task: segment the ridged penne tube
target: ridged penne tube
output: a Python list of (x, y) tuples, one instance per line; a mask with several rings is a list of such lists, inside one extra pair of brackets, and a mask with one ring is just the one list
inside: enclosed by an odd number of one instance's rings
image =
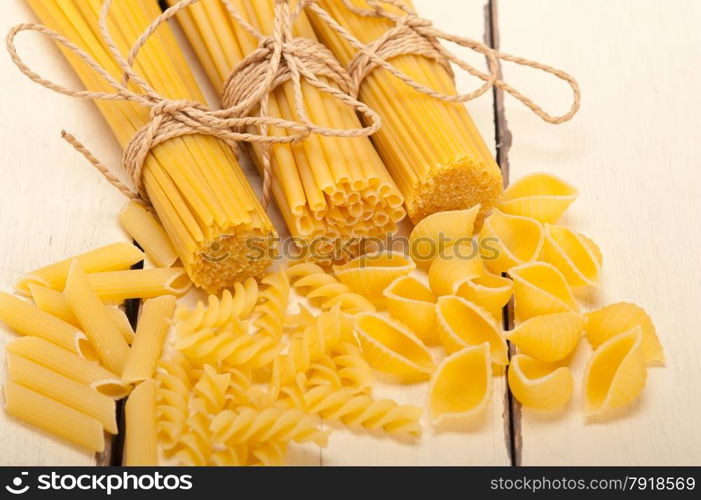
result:
[(523, 177), (505, 189), (500, 200), (497, 204), (497, 208), (505, 213), (530, 217), (543, 222), (555, 223), (561, 217), (578, 195), (576, 188), (554, 175), (546, 173), (534, 173)]
[(602, 263), (600, 252), (593, 241), (565, 226), (553, 225), (545, 223), (545, 235), (543, 248), (541, 253), (540, 260), (550, 263), (560, 270), (571, 286), (596, 286), (599, 280)]
[(585, 409), (588, 416), (604, 415), (612, 411), (626, 406), (635, 400), (643, 390), (647, 378), (646, 365), (643, 352), (641, 327), (637, 326), (632, 329), (607, 340), (596, 349), (588, 363), (585, 375)]
[(397, 322), (385, 318), (374, 313), (361, 313), (355, 316), (355, 330), (366, 358), (372, 367), (380, 371), (393, 375), (406, 382), (428, 379), (434, 368), (434, 361), (430, 353), (417, 337), (404, 326)]
[(482, 307), (487, 310), (493, 313), (501, 313), (502, 308), (508, 303), (513, 293), (513, 282), (508, 278), (490, 273), (485, 271), (482, 275), (470, 280), (465, 280), (457, 284), (455, 295), (459, 296)]
[(513, 280), (513, 285), (515, 304), (515, 315), (517, 321), (524, 321), (535, 316), (559, 312), (579, 312), (579, 307), (574, 297), (569, 285), (560, 271), (550, 264), (542, 262), (533, 262), (520, 265), (509, 270), (509, 274)]
[(638, 326), (642, 329), (642, 349), (647, 363), (651, 365), (662, 365), (665, 361), (664, 350), (657, 335), (655, 327), (649, 315), (640, 307), (631, 303), (622, 302), (612, 304), (586, 314), (588, 322), (585, 329), (588, 340), (594, 349), (598, 348), (602, 343), (619, 334), (630, 330)]
[(486, 266), (494, 273), (499, 274), (507, 271), (514, 266), (537, 259), (541, 252), (544, 239), (544, 233), (542, 225), (535, 219), (521, 216), (506, 214), (496, 209), (484, 222), (480, 235), (480, 250)]
[(455, 293), (457, 285), (463, 281), (477, 278), (483, 274), (484, 268), (477, 245), (477, 240), (471, 239), (444, 249), (442, 253), (434, 259), (428, 273), (429, 283), (432, 291), (437, 296), (451, 295)]
[(174, 296), (167, 295), (147, 300), (144, 302), (140, 316), (134, 341), (129, 351), (122, 375), (122, 380), (126, 383), (132, 383), (142, 381), (152, 377), (166, 337), (175, 308), (176, 300)]
[[(81, 326), (80, 325), (63, 293), (47, 287), (35, 284), (29, 284), (28, 286), (32, 297), (38, 308), (60, 319), (77, 327)], [(133, 340), (134, 332), (124, 311), (117, 307), (105, 306), (107, 313), (118, 328), (127, 343), (131, 344)]]
[(486, 407), (491, 397), (492, 389), (492, 361), (490, 355), (490, 346), (486, 343), (476, 346), (469, 347), (456, 352), (445, 358), (437, 368), (432, 378), (429, 389), (429, 410), (434, 423), (439, 425), (443, 422), (461, 418), (468, 418), (476, 414)]
[(158, 267), (169, 268), (176, 262), (178, 256), (166, 232), (154, 215), (150, 213), (142, 203), (131, 201), (119, 212), (118, 220), (124, 229), (144, 250), (149, 259)]
[(148, 380), (138, 385), (130, 394), (125, 406), (126, 435), (124, 447), (123, 466), (158, 466), (157, 440), (156, 421), (157, 421), (156, 406), (157, 381), (153, 380)]
[(396, 279), (383, 292), (385, 297), (389, 314), (395, 319), (405, 324), (427, 345), (436, 345), (440, 342), (436, 327), (436, 298), (428, 287), (412, 276), (404, 276)]
[(34, 283), (57, 290), (63, 290), (72, 260), (78, 260), (88, 273), (122, 270), (128, 269), (133, 265), (144, 259), (144, 253), (131, 243), (120, 242), (107, 245), (38, 269), (23, 276), (16, 284), (16, 290), (25, 295), (30, 295), (29, 284)]
[(401, 253), (391, 251), (367, 254), (351, 260), (345, 264), (338, 266), (334, 266), (334, 272), (338, 279), (352, 290), (371, 301), (376, 307), (384, 307), (385, 301), (383, 294), (384, 289), (398, 277), (407, 275), (416, 268), (415, 263)]
[(463, 210), (450, 210), (431, 214), (420, 221), (411, 231), (409, 239), (409, 249), (411, 257), (418, 267), (427, 270), (441, 250), (454, 244), (459, 240), (473, 235), (475, 222), (481, 207), (477, 204), (471, 208)]
[(569, 368), (565, 366), (556, 366), (539, 361), (524, 354), (518, 354), (511, 357), (508, 373), (508, 382), (510, 391), (523, 407), (543, 411), (555, 411), (564, 407), (570, 399), (572, 395), (574, 384), (573, 376)]
[(88, 277), (78, 261), (74, 261), (70, 268), (64, 293), (74, 314), (86, 335), (91, 342), (104, 366), (115, 373), (121, 373), (125, 364), (129, 350), (129, 346), (122, 336), (117, 327), (110, 319), (100, 298), (89, 282)]
[(57, 401), (99, 421), (106, 431), (112, 434), (117, 434), (116, 412), (115, 401), (111, 398), (98, 392), (93, 389), (74, 380), (57, 373), (41, 365), (16, 354), (8, 354), (7, 359), (7, 364), (9, 380)]
[(9, 380), (4, 387), (5, 411), (18, 419), (33, 425), (68, 441), (94, 452), (104, 452), (104, 441), (103, 426), (99, 421), (57, 401)]
[(61, 348), (39, 337), (24, 337), (7, 344), (5, 349), (8, 354), (16, 354), (55, 372), (78, 382), (114, 399), (121, 399), (129, 393), (130, 387), (122, 382), (119, 376), (96, 363), (86, 360), (70, 351)]
[(507, 335), (507, 339), (518, 347), (519, 351), (540, 361), (552, 363), (564, 359), (574, 351), (579, 342), (586, 320), (585, 316), (575, 313), (552, 313), (531, 318), (521, 323)]
[(475, 304), (457, 296), (445, 296), (437, 299), (437, 313), (439, 332), (441, 342), (449, 353), (455, 352), (471, 346), (477, 346), (486, 342), (490, 345), (491, 358), (494, 363), (501, 366), (508, 365), (508, 357), (506, 341), (500, 327), (488, 311)]
[(97, 353), (94, 346), (83, 332), (76, 327), (50, 314), (43, 311), (26, 301), (4, 292), (0, 292), (0, 319), (16, 332), (26, 336), (37, 336), (65, 349), (79, 354), (86, 359), (97, 360)]
[(146, 299), (166, 295), (183, 296), (192, 286), (192, 282), (183, 268), (155, 268), (151, 269), (140, 269), (89, 274), (87, 280), (103, 301), (111, 303), (119, 303), (127, 299), (134, 298)]

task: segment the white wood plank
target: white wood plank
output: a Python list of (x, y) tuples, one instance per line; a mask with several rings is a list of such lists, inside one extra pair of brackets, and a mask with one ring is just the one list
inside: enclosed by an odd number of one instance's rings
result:
[[(57, 95), (30, 82), (16, 69), (3, 50), (0, 60), (0, 107), (2, 114), (0, 125), (0, 230), (3, 239), (0, 254), (0, 289), (9, 292), (20, 275), (37, 267), (101, 245), (127, 239), (116, 223), (116, 215), (125, 199), (60, 138), (60, 130), (66, 127), (82, 139), (109, 165), (118, 164), (121, 153), (108, 128), (93, 105)], [(88, 465), (96, 463), (94, 455), (58, 440), (41, 431), (22, 424), (0, 410), (0, 465)], [(35, 35), (27, 35), (18, 42), (29, 63), (46, 75), (72, 86), (79, 85), (57, 50)], [(22, 0), (0, 1), (0, 32), (5, 33), (16, 24), (33, 20), (34, 16)], [(6, 377), (4, 345), (18, 337), (4, 325), (0, 325), (0, 371), (3, 381)]]
[[(589, 295), (585, 304), (590, 307), (622, 300), (638, 303), (651, 313), (667, 355), (667, 367), (650, 369), (648, 383), (641, 401), (620, 418), (606, 423), (586, 423), (583, 415), (582, 388), (583, 370), (591, 351), (584, 340), (572, 365), (577, 384), (574, 399), (564, 413), (547, 419), (524, 411), (522, 422), (522, 463), (526, 465), (549, 464), (697, 464), (701, 462), (701, 436), (695, 426), (701, 406), (701, 351), (698, 340), (698, 308), (701, 295), (701, 227), (698, 219), (701, 184), (698, 155), (701, 73), (694, 61), (701, 60), (701, 3), (693, 1), (659, 2), (652, 0), (587, 1), (571, 0), (499, 0), (501, 49), (566, 69), (578, 79), (583, 90), (582, 111), (572, 122), (558, 126), (546, 125), (513, 99), (506, 98), (507, 119), (514, 141), (509, 155), (512, 181), (529, 172), (544, 170), (560, 175), (580, 188), (581, 194), (566, 221), (601, 244), (605, 262), (601, 291)], [(566, 88), (531, 70), (521, 70), (507, 64), (504, 77), (551, 110), (565, 110), (569, 99)]]
[[(423, 422), (423, 436), (421, 440), (413, 444), (359, 432), (354, 432), (335, 426), (329, 445), (321, 454), (324, 465), (509, 465), (509, 460), (504, 421), (505, 416), (504, 399), (505, 384), (502, 375), (494, 378), (494, 386), (491, 406), (480, 423), (469, 430), (438, 431), (434, 428), (425, 414)], [(438, 28), (479, 40), (483, 39), (485, 29), (484, 0), (414, 0), (419, 14), (432, 20)], [(427, 401), (428, 383), (411, 386), (381, 384), (374, 391), (375, 397), (389, 397), (401, 403), (425, 406)], [(490, 93), (468, 104), (471, 115), (482, 133), (488, 145), (494, 146), (493, 95)], [(467, 75), (459, 73), (455, 76), (460, 90), (467, 91), (478, 87), (482, 83)], [(483, 59), (459, 48), (454, 50), (480, 69), (485, 67)]]

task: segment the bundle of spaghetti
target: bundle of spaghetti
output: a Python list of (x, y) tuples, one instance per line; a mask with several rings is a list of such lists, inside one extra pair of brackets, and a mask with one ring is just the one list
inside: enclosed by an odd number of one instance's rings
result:
[[(186, 270), (196, 285), (207, 290), (217, 290), (249, 276), (260, 274), (269, 263), (274, 229), (243, 173), (231, 148), (223, 141), (209, 135), (188, 134), (174, 137), (153, 147), (146, 156), (136, 185), (141, 198), (147, 198), (154, 208)], [(143, 80), (136, 85), (133, 77), (122, 92), (118, 83), (124, 71), (100, 30), (100, 12), (102, 0), (28, 0), (29, 4), (43, 23), (83, 51), (82, 56), (64, 42), (59, 47), (87, 89), (111, 96), (95, 102), (121, 145), (127, 147), (138, 132), (142, 135), (147, 124), (178, 112), (168, 108), (188, 106), (202, 106), (205, 100), (169, 27), (161, 26), (142, 48), (133, 65), (133, 71)], [(125, 54), (160, 12), (155, 2), (129, 2), (119, 1), (109, 11), (106, 25), (118, 51)], [(261, 258), (247, 259), (246, 241), (250, 238), (260, 240), (267, 250)], [(20, 25), (12, 32), (12, 36), (23, 30), (37, 30), (60, 42), (53, 34), (35, 25)], [(55, 90), (76, 96), (76, 92), (59, 90), (34, 74), (32, 79)], [(84, 61), (87, 56), (107, 72), (104, 76)], [(138, 98), (149, 92), (165, 97), (159, 101)], [(21, 61), (12, 45), (15, 61), (27, 75), (30, 71)], [(80, 97), (96, 99), (83, 93)]]
[[(312, 133), (305, 141), (294, 144), (274, 144), (270, 146), (272, 182), (271, 189), (292, 236), (299, 238), (302, 245), (318, 240), (313, 249), (325, 255), (333, 251), (333, 245), (326, 238), (346, 242), (368, 236), (384, 236), (396, 228), (396, 223), (405, 216), (401, 195), (369, 139), (365, 136), (331, 137)], [(275, 0), (223, 0), (198, 3), (180, 11), (176, 16), (214, 86), (221, 92), (230, 74), (242, 60), (256, 51), (266, 38), (258, 39), (226, 10), (233, 10), (256, 31), (265, 36), (272, 32), (275, 21)], [(335, 128), (359, 129), (361, 124), (353, 109), (303, 80), (301, 89), (308, 116), (316, 123)], [(269, 97), (267, 114), (290, 120), (299, 120), (295, 110), (295, 89), (289, 80), (273, 90)], [(313, 30), (303, 11), (294, 22), (292, 36), (316, 41)], [(260, 169), (264, 152), (260, 144), (252, 144)], [(268, 133), (272, 135), (290, 134), (287, 130), (271, 127)], [(337, 85), (331, 79), (321, 76), (327, 84)], [(178, 0), (167, 0), (170, 5), (176, 4)]]

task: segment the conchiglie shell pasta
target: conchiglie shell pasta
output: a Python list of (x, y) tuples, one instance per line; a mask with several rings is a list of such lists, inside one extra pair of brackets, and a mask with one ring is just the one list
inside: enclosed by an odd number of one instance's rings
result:
[(558, 367), (535, 359), (523, 354), (517, 354), (511, 358), (508, 373), (508, 383), (511, 392), (523, 407), (544, 411), (553, 411), (558, 410), (565, 406), (572, 396), (574, 384), (572, 373), (568, 367)]
[(457, 285), (455, 295), (462, 297), (480, 306), (493, 313), (498, 312), (507, 304), (511, 297), (513, 292), (513, 282), (508, 278), (486, 272), (482, 274), (483, 275), (471, 280), (465, 280)]
[(409, 240), (410, 255), (419, 268), (428, 269), (441, 248), (445, 248), (454, 244), (461, 238), (469, 237), (473, 234), (475, 220), (480, 209), (479, 204), (469, 209), (437, 212), (424, 218), (415, 226), (410, 235)]
[(439, 424), (446, 420), (468, 417), (477, 413), (484, 408), (490, 400), (492, 389), (492, 375), (489, 345), (485, 344), (466, 348), (445, 358), (438, 368), (431, 381), (429, 392), (429, 410), (434, 423)]
[(485, 221), (480, 234), (480, 251), (486, 266), (494, 273), (502, 273), (514, 266), (537, 259), (541, 252), (544, 238), (543, 227), (537, 220), (531, 218), (508, 214), (495, 210)]
[(515, 314), (517, 321), (522, 321), (536, 316), (559, 312), (578, 312), (579, 307), (566, 280), (560, 271), (550, 264), (542, 262), (532, 262), (510, 269), (509, 273), (513, 281), (515, 305)]
[(498, 209), (506, 213), (530, 217), (543, 222), (556, 222), (576, 198), (578, 193), (576, 188), (554, 175), (543, 173), (535, 173), (523, 177), (505, 190), (502, 195), (501, 199), (496, 205)]
[(541, 259), (553, 265), (560, 270), (571, 286), (595, 286), (599, 280), (600, 271), (602, 263), (601, 253), (595, 243), (565, 226), (553, 225), (545, 223), (545, 236)]
[(432, 263), (428, 274), (430, 287), (436, 296), (450, 295), (455, 293), (455, 288), (459, 282), (476, 278), (483, 274), (483, 264), (478, 250), (476, 241), (472, 240), (462, 242), (452, 247), (446, 248)]
[(555, 362), (565, 358), (574, 351), (580, 339), (586, 320), (582, 315), (575, 313), (554, 313), (531, 318), (520, 324), (507, 335), (507, 339), (518, 347), (519, 351), (540, 361), (547, 362)]
[(643, 390), (646, 380), (646, 366), (643, 352), (642, 331), (639, 325), (632, 329), (608, 340), (599, 346), (593, 354), (586, 369), (585, 380), (585, 405), (587, 415), (601, 415), (613, 410), (624, 407), (634, 401)]
[(665, 357), (663, 348), (657, 336), (654, 325), (649, 315), (640, 307), (631, 303), (622, 302), (606, 306), (587, 314), (588, 322), (586, 328), (587, 339), (595, 349), (604, 342), (617, 335), (638, 326), (641, 328), (644, 358), (648, 364), (657, 365), (664, 364)]
[(383, 291), (385, 297), (389, 314), (395, 319), (405, 324), (427, 345), (435, 345), (439, 343), (438, 335), (435, 323), (436, 319), (436, 298), (428, 287), (413, 277), (407, 276), (398, 278)]
[(356, 258), (343, 265), (334, 267), (334, 271), (339, 280), (355, 292), (367, 298), (377, 306), (382, 307), (384, 302), (383, 290), (398, 277), (408, 275), (416, 266), (410, 259), (398, 252), (381, 252), (364, 255)]
[(501, 329), (489, 312), (479, 306), (460, 297), (454, 296), (447, 296), (438, 298), (437, 307), (438, 328), (441, 341), (449, 353), (455, 352), (470, 346), (480, 345), (486, 342), (490, 347), (492, 361), (497, 365), (504, 366), (508, 364), (507, 345)]
[(403, 325), (395, 321), (383, 317), (375, 313), (360, 313), (355, 318), (355, 329), (364, 354), (370, 365), (377, 370), (396, 376), (402, 381), (411, 382), (427, 379), (434, 370), (434, 361), (429, 351), (419, 339)]

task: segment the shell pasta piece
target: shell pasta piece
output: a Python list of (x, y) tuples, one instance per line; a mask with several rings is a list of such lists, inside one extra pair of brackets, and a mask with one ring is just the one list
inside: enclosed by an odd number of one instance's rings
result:
[(566, 226), (552, 225), (546, 223), (544, 244), (540, 260), (550, 263), (560, 270), (571, 286), (594, 286), (598, 283), (602, 262), (601, 253), (595, 243), (590, 239), (582, 236)]
[(599, 346), (593, 354), (586, 369), (585, 379), (586, 415), (604, 415), (611, 411), (624, 407), (636, 399), (643, 390), (647, 376), (643, 348), (641, 327), (637, 326), (608, 340)]
[(506, 213), (530, 217), (543, 222), (556, 222), (564, 213), (578, 195), (576, 188), (556, 176), (545, 173), (535, 173), (523, 177), (511, 185), (504, 191), (500, 200), (496, 205), (498, 209)]
[(572, 396), (574, 384), (572, 373), (568, 367), (559, 367), (539, 361), (524, 354), (517, 354), (511, 358), (508, 370), (508, 382), (510, 391), (523, 407), (544, 411), (553, 411), (558, 410), (565, 406)]
[(404, 326), (397, 322), (372, 313), (361, 313), (356, 316), (355, 329), (365, 356), (372, 367), (380, 371), (396, 376), (405, 381), (413, 381), (427, 379), (434, 368), (434, 361), (429, 351), (419, 339)]
[(450, 210), (431, 214), (420, 221), (413, 229), (409, 237), (409, 247), (410, 255), (419, 268), (428, 269), (431, 263), (441, 250), (456, 243), (460, 239), (473, 235), (475, 220), (482, 206), (478, 204), (471, 208), (463, 210)]
[(507, 345), (501, 329), (489, 312), (475, 304), (456, 296), (445, 296), (438, 299), (437, 309), (438, 325), (441, 342), (450, 354), (470, 346), (477, 346), (487, 342), (490, 348), (492, 362), (503, 367), (508, 364)]
[(437, 345), (440, 341), (435, 327), (436, 313), (435, 304), (436, 298), (428, 287), (415, 278), (410, 276), (396, 278), (383, 292), (387, 302), (387, 310), (392, 317), (406, 325), (427, 345)]
[(507, 339), (518, 347), (520, 352), (544, 362), (555, 362), (563, 359), (573, 352), (579, 342), (586, 320), (582, 315), (575, 313), (554, 313), (531, 318), (520, 324), (507, 335)]
[(444, 249), (433, 261), (428, 274), (430, 287), (436, 296), (450, 295), (455, 293), (456, 286), (463, 281), (477, 278), (483, 274), (484, 268), (476, 240), (471, 239)]
[(613, 337), (637, 326), (641, 328), (644, 357), (647, 363), (653, 365), (659, 365), (664, 364), (665, 358), (664, 351), (658, 337), (653, 323), (649, 315), (640, 307), (631, 303), (621, 302), (606, 306), (600, 309), (587, 314), (588, 322), (586, 328), (587, 337), (593, 348), (597, 348), (604, 342)]
[(579, 312), (579, 307), (569, 285), (560, 271), (550, 264), (541, 262), (533, 262), (524, 264), (510, 269), (509, 273), (513, 281), (515, 305), (515, 313), (517, 321), (522, 321), (536, 316), (559, 312)]
[(511, 267), (537, 259), (541, 252), (544, 238), (543, 226), (536, 220), (526, 217), (508, 214), (495, 210), (485, 221), (480, 234), (480, 251), (486, 266), (494, 273), (500, 273), (508, 271)]
[(435, 423), (439, 424), (445, 420), (468, 417), (477, 413), (485, 407), (491, 398), (492, 386), (492, 374), (489, 344), (485, 343), (478, 346), (469, 347), (454, 353), (444, 359), (437, 369), (430, 383), (429, 396), (429, 409), (431, 417)]
[(455, 294), (480, 306), (493, 313), (501, 312), (501, 310), (509, 301), (513, 293), (513, 282), (508, 278), (486, 272), (480, 276), (470, 280), (464, 280), (457, 285)]

